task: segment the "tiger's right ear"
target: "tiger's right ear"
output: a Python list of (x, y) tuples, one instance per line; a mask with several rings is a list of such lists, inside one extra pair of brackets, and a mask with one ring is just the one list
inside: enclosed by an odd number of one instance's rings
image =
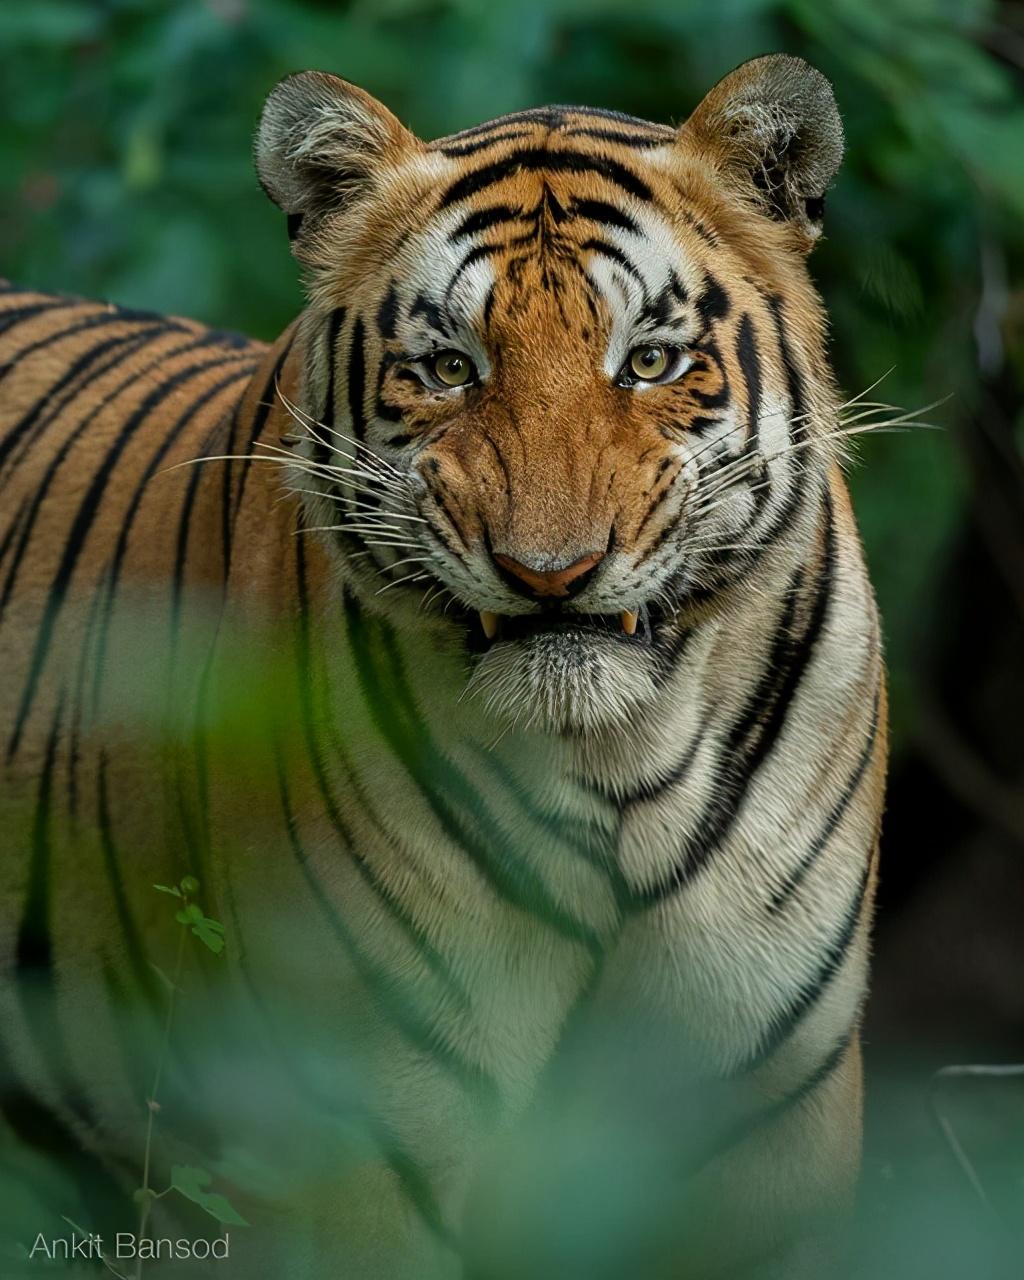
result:
[(287, 214), (289, 238), (294, 240), (302, 225), (327, 212), (339, 209), (373, 189), (376, 171), (422, 146), (388, 109), (363, 90), (330, 73), (307, 71), (285, 77), (270, 93), (263, 108), (255, 136), (254, 153), (257, 176), (267, 195)]

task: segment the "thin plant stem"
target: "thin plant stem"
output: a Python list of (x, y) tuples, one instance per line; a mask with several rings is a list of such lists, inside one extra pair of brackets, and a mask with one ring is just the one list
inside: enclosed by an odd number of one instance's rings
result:
[[(188, 924), (181, 924), (175, 965), (161, 1042), (155, 1068), (153, 1081), (147, 1103), (147, 1123), (144, 1153), (138, 1238), (143, 1239), (150, 1212), (152, 1200), (156, 1198), (151, 1192), (149, 1183), (154, 1120), (158, 1105), (157, 1098), (168, 1050), (177, 994), (183, 966), (184, 952)], [(134, 1280), (142, 1280), (143, 1258), (138, 1256)]]

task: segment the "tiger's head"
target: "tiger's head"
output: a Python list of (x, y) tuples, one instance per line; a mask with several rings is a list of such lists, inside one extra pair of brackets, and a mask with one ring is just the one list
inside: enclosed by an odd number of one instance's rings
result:
[(842, 129), (831, 90), (820, 72), (781, 54), (749, 61), (719, 83), (678, 130), (605, 111), (560, 106), (515, 113), (435, 142), (421, 142), (369, 94), (334, 76), (309, 71), (283, 80), (267, 100), (255, 142), (262, 186), (285, 212), (310, 299), (299, 326), (304, 373), (294, 412), (306, 426), (294, 448), (309, 523), (324, 527), (353, 589), (405, 628), (447, 628), (473, 667), (472, 681), (495, 713), (566, 732), (618, 721), (655, 695), (695, 614), (757, 577), (773, 547), (807, 527), (820, 502), (835, 395), (823, 350), (823, 315), (806, 269), (806, 255), (820, 231), (825, 193), (842, 157)]

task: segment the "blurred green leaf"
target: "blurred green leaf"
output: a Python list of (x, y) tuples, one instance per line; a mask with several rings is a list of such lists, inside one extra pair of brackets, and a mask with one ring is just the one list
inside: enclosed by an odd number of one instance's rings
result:
[(60, 46), (94, 36), (103, 26), (103, 12), (101, 6), (69, 0), (33, 0), (32, 4), (9, 4), (0, 9), (0, 44), (8, 48), (18, 45), (46, 44)]
[(224, 1195), (206, 1190), (213, 1181), (212, 1175), (204, 1169), (192, 1166), (173, 1166), (171, 1173), (171, 1185), (184, 1196), (198, 1205), (219, 1222), (226, 1225), (249, 1226), (248, 1222), (235, 1210)]

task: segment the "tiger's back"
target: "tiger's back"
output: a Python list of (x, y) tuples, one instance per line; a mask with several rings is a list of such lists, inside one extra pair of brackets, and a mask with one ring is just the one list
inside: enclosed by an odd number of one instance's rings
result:
[[(180, 875), (188, 822), (159, 779), (167, 756), (158, 726), (172, 698), (195, 698), (196, 676), (183, 652), (174, 689), (162, 680), (180, 628), (180, 600), (197, 591), (211, 604), (204, 630), (214, 626), (231, 514), (240, 476), (216, 476), (217, 505), (201, 500), (211, 515), (200, 528), (194, 520), (195, 501), (212, 477), (189, 469), (167, 471), (227, 440), (262, 347), (191, 322), (91, 302), (51, 297), (7, 286), (0, 296), (0, 721), (3, 725), (3, 826), (8, 838), (1, 871), (4, 1056), (7, 1122), (34, 1140), (42, 1107), (54, 1133), (98, 1149), (103, 1130), (137, 1098), (141, 1082), (123, 1060), (91, 1082), (78, 1066), (78, 1050), (95, 1058), (116, 1036), (116, 1009), (133, 981), (148, 1001), (153, 995), (147, 934), (155, 917), (151, 884)], [(143, 715), (139, 699), (148, 676), (161, 690)], [(105, 937), (95, 965), (75, 963)], [(125, 673), (135, 669), (134, 706), (127, 702)]]

